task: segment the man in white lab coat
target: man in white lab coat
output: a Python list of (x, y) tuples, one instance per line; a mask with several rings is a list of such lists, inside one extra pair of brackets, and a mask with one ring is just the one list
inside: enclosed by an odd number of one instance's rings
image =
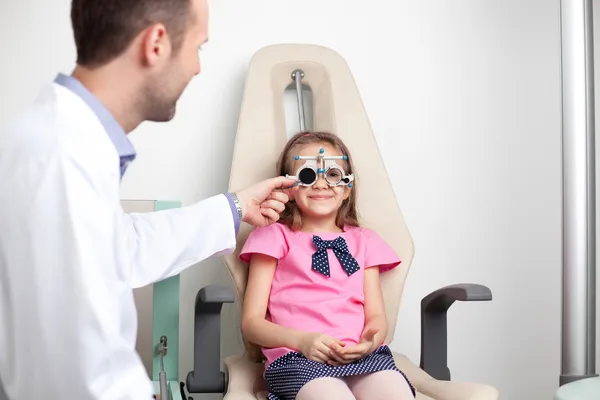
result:
[(207, 40), (207, 0), (73, 0), (71, 14), (77, 51), (77, 65), (71, 76), (60, 75), (40, 92), (38, 99), (0, 131), (0, 391), (11, 400), (34, 399), (69, 400), (149, 400), (153, 389), (135, 349), (137, 322), (132, 289), (170, 277), (205, 259), (234, 251), (240, 220), (259, 227), (277, 221), (289, 196), (277, 189), (294, 183), (282, 177), (262, 182), (235, 193), (218, 195), (184, 208), (148, 214), (125, 214), (120, 207), (119, 182), (136, 153), (126, 135), (144, 121), (167, 121), (173, 118), (177, 100), (191, 79), (201, 71), (198, 51)]

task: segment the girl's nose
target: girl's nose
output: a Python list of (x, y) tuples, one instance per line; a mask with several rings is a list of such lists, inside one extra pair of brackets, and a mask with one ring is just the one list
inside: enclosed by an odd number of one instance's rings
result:
[(318, 173), (320, 174), (317, 174), (317, 179), (314, 185), (316, 187), (314, 188), (322, 189), (326, 189), (328, 185), (322, 173)]

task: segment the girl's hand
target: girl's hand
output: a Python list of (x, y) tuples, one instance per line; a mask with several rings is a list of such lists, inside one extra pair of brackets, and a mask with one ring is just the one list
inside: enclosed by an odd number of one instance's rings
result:
[(372, 353), (375, 349), (375, 336), (379, 331), (377, 328), (366, 328), (361, 337), (361, 341), (355, 346), (345, 347), (339, 346), (335, 343), (332, 344), (330, 353), (330, 357), (337, 361), (337, 362), (329, 364), (335, 365), (338, 363), (349, 363), (363, 358)]
[(302, 337), (300, 343), (300, 351), (306, 358), (326, 364), (333, 358), (329, 355), (333, 345), (335, 345), (339, 348), (343, 348), (345, 344), (339, 340), (325, 334), (319, 333), (306, 332)]

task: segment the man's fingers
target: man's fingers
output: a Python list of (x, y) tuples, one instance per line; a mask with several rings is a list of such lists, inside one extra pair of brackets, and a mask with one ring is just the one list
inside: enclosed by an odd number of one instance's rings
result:
[(289, 195), (284, 192), (277, 191), (273, 191), (269, 196), (269, 199), (280, 202), (284, 204), (288, 202), (289, 200)]
[(268, 224), (273, 223), (279, 220), (279, 213), (278, 213), (274, 210), (270, 208), (261, 208), (261, 213), (264, 217), (268, 219)]
[(299, 186), (295, 184), (294, 185), (294, 186), (289, 187), (282, 190), (282, 192), (287, 194), (289, 198), (292, 198), (296, 193), (299, 189)]
[(294, 186), (297, 183), (296, 179), (288, 178), (284, 176), (281, 176), (273, 178), (271, 180), (272, 189), (287, 189)]
[(298, 180), (284, 177), (278, 177), (276, 178), (272, 178), (271, 183), (274, 191), (286, 194), (290, 199), (298, 189), (297, 181)]
[(274, 192), (281, 193), (285, 194), (289, 199), (293, 198), (298, 190), (299, 188), (299, 186), (295, 185), (296, 186), (286, 187), (288, 188), (275, 189)]
[(285, 209), (285, 205), (283, 203), (276, 200), (267, 200), (261, 204), (261, 208), (266, 209), (271, 209), (275, 211), (278, 214), (282, 213)]

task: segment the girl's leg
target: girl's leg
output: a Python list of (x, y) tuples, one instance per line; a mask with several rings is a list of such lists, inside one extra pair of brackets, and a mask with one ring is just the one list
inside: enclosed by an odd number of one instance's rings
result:
[(348, 385), (357, 400), (408, 400), (415, 399), (408, 383), (402, 374), (396, 371), (390, 370), (386, 370), (369, 374), (354, 376), (347, 378)]
[(326, 377), (322, 378), (318, 378), (311, 381), (304, 385), (297, 394), (296, 400), (321, 400), (325, 399), (330, 400), (356, 400), (345, 381), (339, 378)]

